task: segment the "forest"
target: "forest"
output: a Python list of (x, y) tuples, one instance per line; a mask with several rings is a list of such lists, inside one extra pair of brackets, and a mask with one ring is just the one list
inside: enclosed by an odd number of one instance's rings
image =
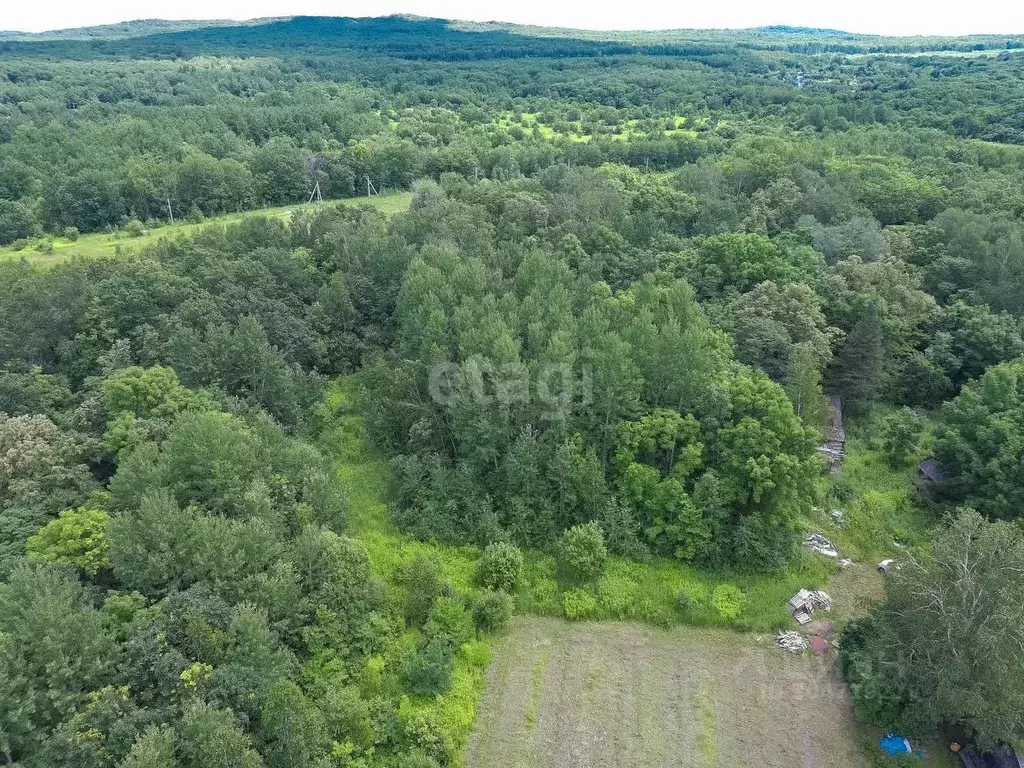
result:
[[(799, 544), (837, 505), (848, 509), (844, 542), (867, 562), (895, 541), (901, 567), (885, 578), (885, 595), (839, 629), (840, 662), (861, 723), (929, 737), (952, 726), (981, 748), (1024, 744), (1024, 63), (1024, 38), (886, 39), (801, 29), (600, 35), (398, 17), (370, 19), (298, 18), (237, 25), (144, 23), (39, 36), (0, 33), (0, 734), (0, 765), (89, 768), (426, 767), (460, 765), (493, 640), (518, 612), (768, 631), (786, 627), (789, 589), (832, 572)], [(855, 468), (866, 462), (899, 491), (828, 472), (822, 454), (830, 395), (841, 397)], [(116, 256), (58, 257), (93, 232), (125, 238)], [(335, 200), (411, 191), (409, 208), (396, 214)], [(943, 482), (915, 481), (917, 463), (929, 456), (942, 468)], [(168, 234), (140, 250), (128, 247), (144, 231)], [(296, 206), (286, 218), (259, 215), (270, 206)], [(222, 226), (214, 216), (253, 212)], [(212, 223), (176, 236), (178, 224)]]

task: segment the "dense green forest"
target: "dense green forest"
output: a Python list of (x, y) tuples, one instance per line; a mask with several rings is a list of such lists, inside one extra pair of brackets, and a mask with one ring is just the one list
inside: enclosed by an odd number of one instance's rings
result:
[[(459, 765), (491, 639), (516, 610), (777, 629), (786, 611), (758, 604), (759, 589), (828, 570), (798, 545), (802, 534), (848, 504), (847, 536), (865, 559), (897, 540), (906, 565), (887, 578), (887, 597), (842, 633), (843, 665), (862, 721), (924, 735), (954, 724), (983, 746), (1023, 742), (1024, 469), (1024, 37), (890, 40), (804, 29), (613, 35), (396, 18), (367, 20), (304, 18), (196, 28), (145, 23), (72, 35), (0, 35), (0, 608), (0, 764), (89, 768)], [(223, 213), (306, 203), (318, 190), (328, 202), (282, 218), (254, 215), (111, 257), (40, 262), (39, 255), (90, 232), (140, 233)], [(869, 460), (903, 483), (899, 500), (827, 472), (821, 454), (827, 394), (838, 395)], [(412, 191), (410, 208), (395, 215), (329, 201), (394, 190)], [(675, 585), (666, 600), (624, 591), (641, 571)], [(947, 482), (910, 484), (915, 461), (934, 455)]]

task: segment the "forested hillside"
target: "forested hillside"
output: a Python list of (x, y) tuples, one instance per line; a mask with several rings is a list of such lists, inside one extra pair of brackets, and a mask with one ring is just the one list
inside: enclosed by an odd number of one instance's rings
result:
[[(0, 764), (97, 768), (360, 766), (423, 767), (461, 763), (491, 638), (516, 610), (767, 630), (785, 626), (785, 602), (759, 604), (769, 588), (834, 572), (799, 546), (803, 533), (833, 524), (832, 508), (847, 509), (839, 537), (867, 561), (902, 547), (885, 599), (843, 635), (844, 669), (863, 721), (925, 735), (952, 724), (982, 745), (1024, 743), (1020, 507), (1024, 491), (1024, 57), (1021, 37), (907, 41), (788, 29), (727, 33), (593, 34), (395, 18), (362, 20), (300, 18), (235, 26), (123, 29), (0, 42), (0, 649)], [(852, 437), (851, 472), (829, 475), (818, 450), (828, 416), (824, 395), (840, 395)], [(146, 247), (101, 258), (39, 258), (91, 231), (148, 238)], [(314, 200), (318, 191), (326, 203), (180, 232), (169, 224)], [(409, 190), (409, 209), (394, 215), (334, 199)], [(943, 481), (912, 484), (915, 463), (934, 455)], [(960, 606), (936, 611), (931, 589)]]

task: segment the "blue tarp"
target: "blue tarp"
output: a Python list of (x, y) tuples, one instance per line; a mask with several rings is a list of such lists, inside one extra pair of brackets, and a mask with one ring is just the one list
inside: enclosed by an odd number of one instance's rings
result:
[(904, 754), (908, 754), (912, 752), (910, 742), (904, 737), (891, 732), (879, 740), (879, 747), (890, 755)]

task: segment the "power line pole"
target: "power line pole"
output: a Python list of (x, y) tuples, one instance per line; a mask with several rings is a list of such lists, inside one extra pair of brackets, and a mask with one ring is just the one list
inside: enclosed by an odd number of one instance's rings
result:
[(317, 204), (323, 203), (319, 180), (317, 179), (313, 190), (306, 204), (312, 203), (315, 196)]

